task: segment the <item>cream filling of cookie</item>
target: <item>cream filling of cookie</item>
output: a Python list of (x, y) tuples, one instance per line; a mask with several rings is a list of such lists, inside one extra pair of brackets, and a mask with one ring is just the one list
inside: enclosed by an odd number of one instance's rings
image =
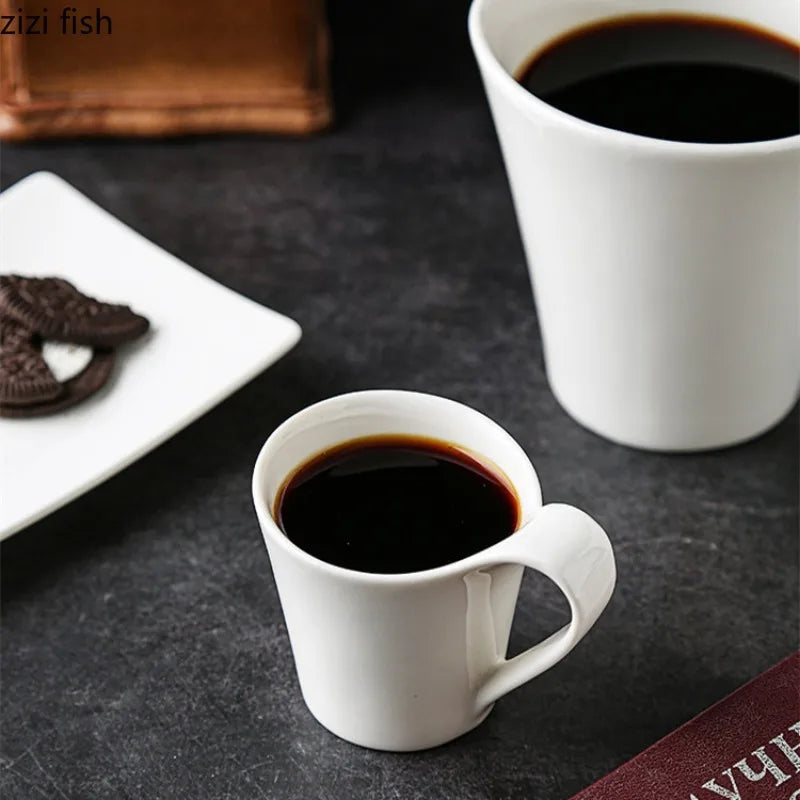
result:
[(80, 374), (89, 364), (93, 355), (92, 348), (80, 345), (49, 341), (45, 341), (42, 345), (42, 356), (58, 382), (63, 383)]

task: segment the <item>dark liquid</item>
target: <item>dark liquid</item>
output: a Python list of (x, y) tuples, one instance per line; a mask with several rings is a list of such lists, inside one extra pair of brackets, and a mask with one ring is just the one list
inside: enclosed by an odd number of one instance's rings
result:
[(276, 502), (277, 521), (288, 538), (306, 552), (329, 563), (354, 570), (376, 573), (414, 572), (445, 565), (485, 549), (515, 532), (519, 515), (517, 497), (505, 478), (492, 472), (471, 455), (450, 444), (429, 439), (397, 435), (354, 440), (327, 451), (301, 466), (283, 485)]
[(619, 17), (577, 29), (549, 44), (521, 70), (517, 79), (527, 90), (556, 108), (594, 124), (655, 138), (699, 143), (734, 143), (777, 139), (800, 134), (800, 50), (796, 44), (745, 25), (712, 18), (666, 15)]

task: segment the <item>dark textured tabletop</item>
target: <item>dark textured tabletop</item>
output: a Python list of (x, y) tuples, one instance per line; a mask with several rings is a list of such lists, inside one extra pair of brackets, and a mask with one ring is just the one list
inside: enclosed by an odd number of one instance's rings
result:
[[(103, 485), (5, 543), (2, 549), (2, 741), (0, 793), (4, 800), (275, 798), (290, 800), (567, 798), (796, 648), (798, 626), (798, 421), (796, 412), (763, 437), (740, 447), (701, 455), (654, 455), (613, 445), (578, 427), (557, 405), (546, 384), (537, 323), (501, 158), (465, 33), (465, 2), (333, 3), (339, 121), (335, 131), (309, 140), (234, 137), (158, 142), (104, 141), (6, 146), (2, 155), (3, 187), (40, 168), (54, 171), (149, 238), (223, 284), (300, 321), (304, 339), (286, 358), (173, 439)], [(429, 752), (401, 755), (369, 751), (341, 741), (315, 723), (301, 700), (279, 603), (248, 493), (252, 466), (261, 443), (280, 421), (316, 399), (368, 387), (403, 387), (451, 396), (493, 416), (516, 436), (538, 468), (546, 501), (573, 502), (598, 518), (615, 544), (620, 580), (607, 611), (584, 641), (558, 666), (500, 701), (486, 723), (459, 740)], [(510, 644), (516, 652), (564, 623), (566, 605), (544, 578), (526, 574)]]

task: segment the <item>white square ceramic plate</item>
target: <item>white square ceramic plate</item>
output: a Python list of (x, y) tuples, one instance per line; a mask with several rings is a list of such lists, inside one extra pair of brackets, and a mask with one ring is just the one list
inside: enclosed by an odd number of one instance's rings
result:
[(300, 327), (292, 320), (235, 293), (189, 267), (120, 222), (55, 175), (37, 172), (0, 194), (0, 272), (64, 277), (86, 293), (107, 301), (127, 304), (150, 319), (151, 331), (141, 340), (120, 350), (110, 383), (86, 402), (53, 416), (27, 419), (0, 419), (0, 540), (39, 519), (118, 472), (203, 414), (285, 354), (300, 339)]

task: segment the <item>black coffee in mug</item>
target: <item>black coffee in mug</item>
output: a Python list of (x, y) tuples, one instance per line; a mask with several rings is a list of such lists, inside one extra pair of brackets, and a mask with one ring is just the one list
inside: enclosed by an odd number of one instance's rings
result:
[(517, 495), (503, 474), (454, 444), (417, 436), (383, 435), (349, 441), (321, 453), (299, 467), (281, 486), (275, 504), (276, 520), (286, 536), (300, 548), (323, 561), (350, 569), (375, 573), (413, 572), (442, 566), (478, 552), (506, 538), (517, 529), (520, 513)]
[(800, 134), (800, 50), (798, 44), (744, 24), (718, 18), (670, 14), (615, 17), (570, 31), (535, 53), (517, 75), (517, 80), (535, 96), (560, 110), (597, 125), (659, 139), (701, 143), (737, 143), (778, 139)]

